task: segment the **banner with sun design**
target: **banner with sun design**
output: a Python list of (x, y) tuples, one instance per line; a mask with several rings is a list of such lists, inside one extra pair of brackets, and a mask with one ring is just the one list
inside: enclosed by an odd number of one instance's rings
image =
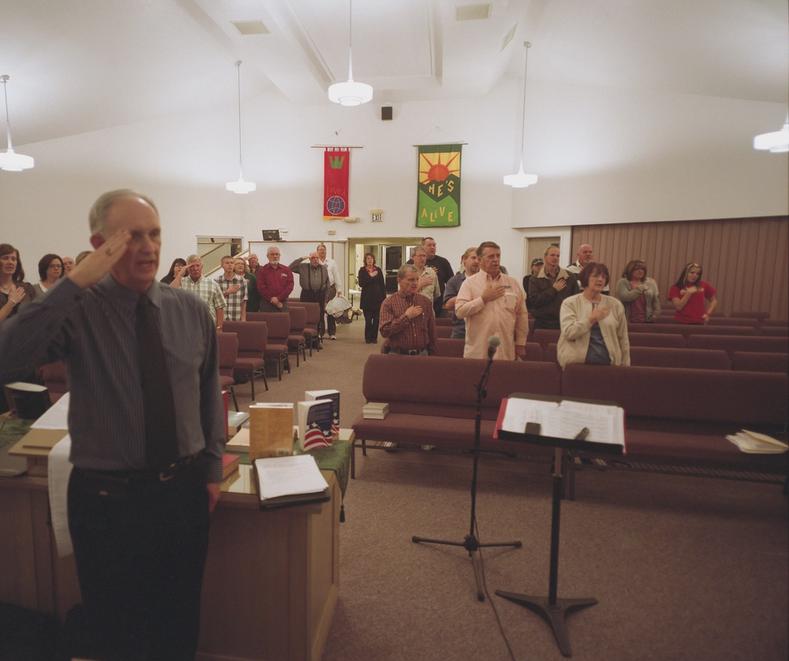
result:
[(455, 227), (460, 225), (460, 185), (462, 144), (418, 146), (418, 196), (416, 226), (421, 228), (442, 227)]
[(323, 212), (324, 218), (347, 218), (349, 214), (349, 172), (350, 152), (349, 148), (333, 148), (324, 150), (324, 205)]

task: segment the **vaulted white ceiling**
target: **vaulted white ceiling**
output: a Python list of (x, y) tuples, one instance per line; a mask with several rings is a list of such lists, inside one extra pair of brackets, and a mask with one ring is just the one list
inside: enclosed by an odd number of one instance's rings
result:
[[(459, 99), (486, 93), (503, 75), (522, 76), (523, 40), (531, 40), (529, 79), (535, 81), (729, 97), (786, 104), (789, 73), (789, 42), (786, 0), (428, 0), (355, 0), (353, 7), (354, 78), (373, 85), (377, 104), (432, 98)], [(235, 102), (235, 60), (243, 60), (244, 98), (271, 90), (298, 104), (328, 104), (326, 86), (347, 76), (348, 0), (0, 0), (0, 74), (11, 74), (8, 91), (14, 142), (18, 145), (176, 114), (230, 106)], [(262, 22), (266, 33), (242, 36), (234, 21)]]

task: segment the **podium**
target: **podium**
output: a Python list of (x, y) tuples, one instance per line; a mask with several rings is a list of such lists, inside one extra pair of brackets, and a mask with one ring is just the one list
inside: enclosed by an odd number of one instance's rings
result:
[[(523, 606), (543, 618), (552, 630), (562, 655), (566, 657), (573, 656), (566, 624), (567, 617), (570, 613), (598, 604), (594, 597), (572, 598), (558, 598), (557, 591), (558, 582), (560, 523), (561, 500), (563, 492), (563, 469), (566, 459), (565, 450), (579, 449), (587, 449), (592, 445), (597, 453), (616, 455), (622, 455), (623, 446), (615, 443), (588, 442), (582, 439), (584, 432), (588, 433), (588, 429), (579, 430), (579, 435), (572, 439), (544, 436), (540, 435), (540, 424), (527, 423), (523, 433), (498, 430), (498, 437), (505, 440), (520, 441), (554, 448), (554, 458), (552, 476), (552, 504), (548, 596), (530, 595), (500, 590), (495, 591), (496, 595)], [(532, 399), (555, 401), (559, 399), (536, 396)]]

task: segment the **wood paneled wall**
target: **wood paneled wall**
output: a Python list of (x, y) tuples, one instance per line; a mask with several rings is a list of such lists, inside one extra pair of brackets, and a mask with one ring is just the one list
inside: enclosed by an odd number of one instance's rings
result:
[(595, 259), (607, 265), (614, 283), (618, 280), (627, 262), (632, 259), (642, 259), (646, 262), (649, 276), (656, 278), (663, 299), (687, 262), (694, 261), (703, 265), (703, 278), (717, 288), (719, 304), (716, 314), (725, 315), (733, 311), (768, 311), (771, 319), (787, 319), (789, 311), (789, 216), (772, 217), (581, 226), (574, 227), (572, 237), (573, 259), (579, 245), (586, 243), (593, 245)]

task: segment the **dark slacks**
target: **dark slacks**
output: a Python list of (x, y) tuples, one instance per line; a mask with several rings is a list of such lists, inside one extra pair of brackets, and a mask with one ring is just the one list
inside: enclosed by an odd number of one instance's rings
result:
[(79, 580), (89, 631), (87, 637), (97, 645), (96, 658), (127, 661), (177, 661), (194, 659), (199, 634), (200, 598), (208, 539), (209, 521), (204, 469), (197, 460), (166, 482), (129, 480), (75, 468), (70, 479), (68, 495), (68, 516)]
[[(336, 334), (336, 321), (333, 315), (326, 313), (327, 321), (327, 333), (331, 336)], [(326, 296), (326, 303), (336, 297), (337, 290), (336, 285), (331, 285), (328, 290)]]
[(320, 337), (323, 337), (325, 333), (325, 320), (326, 294), (326, 290), (315, 291), (302, 289), (300, 296), (300, 301), (313, 302), (317, 302), (320, 308), (319, 313), (318, 332)]
[(367, 308), (363, 309), (365, 322), (365, 340), (370, 343), (377, 342), (379, 328), (380, 312), (380, 306), (372, 308)]

